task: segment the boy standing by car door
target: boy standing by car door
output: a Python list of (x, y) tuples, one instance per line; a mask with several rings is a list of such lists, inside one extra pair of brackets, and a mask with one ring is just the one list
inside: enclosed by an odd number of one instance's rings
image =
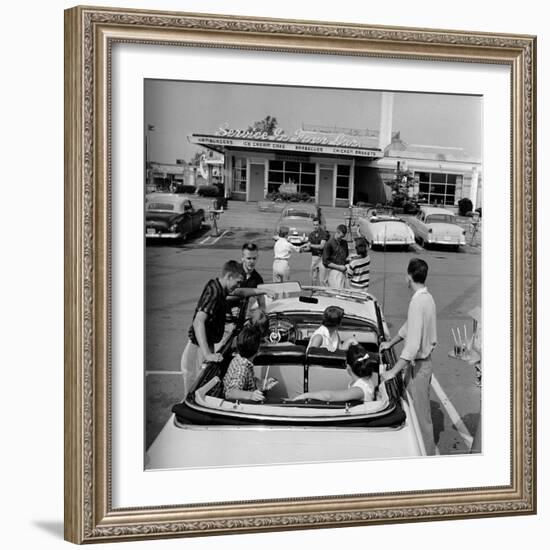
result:
[(405, 323), (391, 340), (380, 344), (380, 352), (391, 348), (396, 344), (404, 340), (405, 344), (398, 360), (391, 369), (382, 374), (382, 380), (389, 380), (410, 365), (409, 372), (405, 380), (407, 389), (412, 398), (427, 454), (431, 455), (435, 454), (435, 445), (431, 415), (430, 400), (430, 386), (432, 374), (431, 354), (437, 343), (436, 322), (436, 307), (432, 296), (428, 291), (425, 285), (428, 269), (427, 263), (419, 258), (411, 258), (407, 270), (407, 279), (408, 287), (414, 292), (409, 304), (407, 319)]
[(218, 362), (222, 360), (222, 354), (214, 352), (214, 345), (220, 341), (224, 335), (226, 311), (226, 296), (238, 288), (244, 277), (242, 265), (238, 262), (232, 260), (225, 263), (222, 269), (221, 277), (208, 281), (198, 301), (191, 326), (188, 333), (188, 340), (181, 358), (181, 369), (184, 385), (184, 397), (188, 392), (190, 387), (199, 372), (203, 362)]

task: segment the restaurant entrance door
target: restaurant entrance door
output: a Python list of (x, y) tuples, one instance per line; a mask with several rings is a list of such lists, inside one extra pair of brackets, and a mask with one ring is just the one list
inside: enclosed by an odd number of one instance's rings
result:
[(250, 185), (248, 201), (259, 201), (263, 200), (265, 196), (264, 192), (265, 178), (265, 164), (254, 164), (250, 163)]
[(327, 168), (321, 167), (319, 171), (319, 182), (318, 201), (320, 206), (333, 206), (334, 190), (334, 172), (333, 168)]

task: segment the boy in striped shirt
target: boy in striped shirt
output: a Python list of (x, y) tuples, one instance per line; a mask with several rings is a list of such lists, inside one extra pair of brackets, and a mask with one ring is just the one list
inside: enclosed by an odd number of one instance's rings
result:
[(370, 258), (368, 254), (368, 247), (366, 239), (361, 237), (355, 239), (355, 245), (356, 255), (350, 258), (349, 262), (346, 267), (347, 275), (349, 279), (349, 284), (351, 289), (361, 290), (366, 292), (368, 290), (370, 279)]

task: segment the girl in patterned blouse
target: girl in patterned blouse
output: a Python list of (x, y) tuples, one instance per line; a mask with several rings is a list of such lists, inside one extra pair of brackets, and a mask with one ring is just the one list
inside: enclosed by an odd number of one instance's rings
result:
[[(237, 352), (229, 365), (223, 380), (224, 392), (226, 399), (235, 400), (243, 400), (262, 401), (265, 399), (263, 391), (259, 389), (257, 380), (255, 379), (252, 361), (257, 354), (260, 346), (262, 336), (257, 328), (253, 326), (244, 326), (236, 338)], [(274, 379), (268, 379), (266, 386), (266, 390), (273, 386), (275, 381)]]

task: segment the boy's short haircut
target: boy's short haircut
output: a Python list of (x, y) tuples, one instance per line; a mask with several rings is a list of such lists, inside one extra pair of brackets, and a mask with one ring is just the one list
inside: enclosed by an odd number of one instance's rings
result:
[(255, 243), (251, 242), (245, 242), (242, 246), (242, 251), (247, 250), (254, 252), (258, 251), (258, 247)]
[(239, 276), (242, 278), (245, 276), (242, 264), (234, 260), (229, 260), (223, 265), (222, 272), (222, 277), (228, 274), (235, 278)]
[(317, 216), (313, 218), (313, 222), (320, 222), (319, 216), (318, 218)]
[(336, 230), (343, 234), (345, 236), (347, 233), (347, 228), (345, 225), (341, 224), (337, 226)]
[(289, 227), (285, 226), (280, 226), (279, 229), (279, 237), (283, 237), (282, 238), (286, 237), (289, 233)]
[(249, 358), (256, 354), (260, 346), (261, 340), (261, 336), (259, 330), (252, 326), (245, 326), (238, 335), (236, 339), (236, 345), (238, 353), (243, 357)]
[(419, 258), (412, 258), (408, 265), (407, 272), (411, 277), (413, 281), (417, 283), (424, 284), (426, 280), (428, 271), (428, 267), (427, 263), (423, 260)]

